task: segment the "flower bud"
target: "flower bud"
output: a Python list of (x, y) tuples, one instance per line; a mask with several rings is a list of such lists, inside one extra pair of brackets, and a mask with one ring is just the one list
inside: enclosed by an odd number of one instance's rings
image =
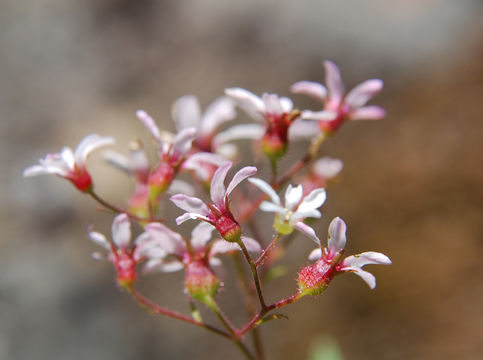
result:
[(174, 168), (170, 163), (162, 162), (151, 174), (149, 178), (149, 198), (151, 202), (156, 202), (158, 197), (167, 190), (171, 183), (174, 178), (176, 172)]
[(117, 282), (120, 287), (127, 289), (131, 288), (135, 282), (137, 277), (136, 267), (136, 263), (134, 259), (129, 255), (124, 252), (119, 252), (114, 260), (114, 264), (117, 272)]
[(193, 261), (186, 264), (185, 281), (185, 289), (192, 298), (203, 302), (207, 302), (217, 294), (219, 287), (219, 282), (217, 277), (210, 268), (201, 261)]
[(282, 157), (286, 154), (288, 146), (287, 139), (283, 139), (280, 135), (275, 132), (267, 132), (262, 139), (261, 146), (263, 152), (273, 161), (278, 159)]
[(231, 216), (224, 214), (217, 218), (214, 225), (220, 234), (226, 241), (233, 242), (238, 242), (241, 237), (241, 228), (237, 221)]
[(81, 169), (78, 169), (70, 175), (67, 177), (73, 184), (76, 188), (82, 192), (87, 192), (92, 189), (92, 180), (90, 175), (85, 168)]
[(329, 264), (326, 260), (322, 259), (315, 263), (304, 268), (299, 271), (297, 282), (298, 280), (298, 290), (301, 296), (309, 295), (313, 296), (321, 294), (328, 286), (330, 282), (334, 276), (336, 272), (335, 263), (329, 262)]

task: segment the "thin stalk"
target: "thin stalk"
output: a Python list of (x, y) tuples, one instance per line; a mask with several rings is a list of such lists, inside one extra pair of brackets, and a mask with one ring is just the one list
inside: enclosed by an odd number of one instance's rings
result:
[(274, 246), (276, 245), (283, 235), (281, 233), (277, 232), (276, 236), (273, 239), (268, 246), (264, 249), (262, 253), (259, 257), (255, 262), (255, 266), (257, 267), (263, 262), (265, 258)]
[(232, 340), (233, 336), (221, 330), (203, 322), (199, 322), (190, 317), (180, 314), (174, 311), (169, 310), (154, 303), (149, 300), (142, 295), (133, 288), (129, 288), (129, 292), (141, 307), (145, 310), (152, 314), (163, 315), (182, 321), (188, 323), (192, 324), (205, 329), (209, 331), (217, 334), (230, 340)]

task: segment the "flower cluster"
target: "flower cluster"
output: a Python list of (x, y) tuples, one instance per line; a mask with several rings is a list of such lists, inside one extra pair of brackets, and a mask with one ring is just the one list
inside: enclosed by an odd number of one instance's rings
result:
[[(130, 143), (128, 156), (112, 150), (104, 151), (105, 160), (130, 176), (134, 185), (123, 206), (114, 205), (96, 193), (91, 175), (86, 166), (88, 156), (95, 149), (114, 144), (114, 138), (90, 135), (82, 140), (74, 152), (65, 146), (60, 153), (49, 154), (37, 164), (24, 170), (25, 177), (49, 173), (67, 179), (80, 191), (90, 196), (104, 208), (116, 214), (112, 224), (112, 240), (88, 227), (88, 238), (106, 250), (107, 254), (93, 253), (94, 259), (105, 259), (113, 264), (118, 285), (132, 295), (141, 306), (156, 314), (162, 314), (212, 331), (233, 341), (249, 359), (262, 358), (262, 353), (253, 356), (245, 343), (244, 335), (266, 321), (280, 315), (266, 315), (271, 311), (290, 304), (305, 296), (321, 294), (337, 274), (351, 272), (361, 277), (371, 289), (375, 289), (375, 277), (361, 268), (369, 264), (391, 264), (389, 257), (373, 251), (343, 258), (346, 241), (346, 224), (338, 217), (330, 223), (327, 247), (323, 246), (312, 225), (315, 220), (322, 217), (321, 208), (326, 201), (328, 184), (337, 178), (343, 167), (341, 160), (319, 155), (324, 140), (335, 133), (345, 121), (363, 119), (380, 119), (386, 114), (379, 106), (366, 106), (367, 102), (383, 88), (382, 80), (374, 79), (365, 81), (346, 94), (338, 67), (330, 61), (325, 61), (326, 85), (307, 81), (297, 82), (291, 86), (292, 93), (309, 95), (322, 103), (321, 111), (298, 109), (288, 97), (266, 92), (260, 96), (241, 88), (229, 88), (203, 111), (197, 98), (190, 94), (175, 101), (171, 113), (178, 132), (174, 134), (161, 129), (146, 111), (138, 110), (136, 115), (152, 137), (158, 156), (156, 160), (149, 160), (142, 143), (135, 139)], [(314, 263), (299, 270), (294, 294), (272, 304), (265, 301), (264, 277), (270, 268), (288, 248), (290, 241), (279, 244), (296, 233), (294, 229), (311, 238), (319, 246), (308, 256)], [(149, 273), (165, 273), (184, 270), (184, 288), (192, 310), (191, 316), (183, 315), (160, 306), (142, 296), (136, 289), (140, 276)], [(226, 260), (233, 260), (238, 271), (248, 309), (253, 309), (254, 300), (260, 307), (241, 328), (235, 328), (217, 303), (222, 285), (220, 268), (223, 264), (219, 257), (227, 253)], [(307, 151), (282, 172), (280, 160), (285, 156), (291, 144), (298, 139), (310, 142)], [(269, 181), (253, 177), (259, 170), (254, 166), (240, 166), (240, 162), (254, 157), (263, 157), (257, 160), (258, 167), (268, 164), (272, 172)], [(224, 330), (204, 322), (196, 308), (196, 301), (206, 305), (218, 318)], [(260, 151), (247, 158), (235, 142), (242, 139), (252, 141)], [(254, 119), (255, 123), (229, 125), (236, 117), (238, 107)], [(257, 210), (274, 213), (272, 226), (260, 227)], [(184, 236), (187, 220), (197, 220), (190, 237)], [(132, 241), (131, 223), (138, 223), (139, 235)], [(262, 238), (266, 230), (273, 230), (272, 241)], [(224, 182), (233, 167), (237, 168), (226, 187)], [(230, 290), (234, 287), (229, 283), (224, 287)], [(277, 257), (271, 252), (277, 247)]]

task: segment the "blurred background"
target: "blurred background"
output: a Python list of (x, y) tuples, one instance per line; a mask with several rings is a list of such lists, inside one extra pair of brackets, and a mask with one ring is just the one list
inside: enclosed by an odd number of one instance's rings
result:
[[(126, 152), (128, 142), (136, 137), (147, 139), (146, 132), (134, 116), (136, 109), (147, 109), (164, 128), (175, 129), (170, 116), (170, 103), (183, 94), (196, 94), (205, 107), (227, 87), (240, 86), (260, 95), (264, 90), (289, 96), (288, 86), (299, 80), (323, 81), (322, 59), (331, 59), (340, 66), (347, 89), (366, 79), (377, 77), (385, 80), (385, 90), (373, 102), (387, 109), (386, 121), (349, 123), (324, 145), (324, 153), (343, 160), (345, 167), (338, 183), (332, 184), (318, 229), (323, 234), (331, 218), (341, 216), (348, 224), (348, 254), (371, 250), (388, 253), (394, 265), (369, 268), (378, 278), (378, 286), (374, 292), (355, 276), (337, 277), (322, 297), (301, 301), (282, 311), (291, 319), (264, 324), (262, 333), (270, 359), (307, 359), (317, 340), (331, 338), (346, 359), (481, 359), (483, 355), (483, 170), (482, 141), (483, 135), (481, 97), (483, 93), (483, 7), (481, 1), (424, 0), (258, 1), (195, 1), (115, 0), (77, 1), (55, 0), (22, 1), (4, 0), (0, 3), (0, 185), (0, 359), (238, 359), (237, 349), (229, 343), (199, 329), (168, 319), (148, 316), (131, 299), (116, 288), (111, 264), (93, 262), (89, 256), (97, 248), (87, 240), (83, 228), (93, 221), (97, 230), (109, 235), (112, 216), (96, 212), (96, 204), (73, 189), (68, 182), (49, 176), (23, 179), (20, 172), (48, 152), (55, 152), (65, 145), (73, 147), (87, 134), (113, 135), (117, 140), (116, 150)], [(143, 289), (159, 303), (186, 312), (180, 274), (155, 275), (141, 281)], [(130, 190), (130, 181), (104, 164), (96, 153), (89, 165), (99, 192), (119, 205)], [(286, 260), (288, 274), (267, 287), (269, 300), (294, 291), (296, 273), (313, 245), (303, 238), (296, 239)], [(234, 284), (228, 274), (226, 291), (219, 296), (228, 313), (240, 312)], [(316, 108), (317, 104), (300, 96), (292, 97), (300, 107)]]

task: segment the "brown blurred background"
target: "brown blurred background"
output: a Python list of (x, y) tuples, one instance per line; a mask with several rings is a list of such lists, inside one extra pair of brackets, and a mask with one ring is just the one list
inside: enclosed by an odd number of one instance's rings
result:
[[(319, 228), (324, 233), (330, 218), (339, 215), (349, 223), (349, 254), (373, 249), (388, 254), (393, 261), (392, 267), (371, 267), (379, 282), (375, 292), (354, 276), (338, 277), (321, 298), (304, 300), (284, 310), (291, 320), (265, 324), (262, 332), (270, 359), (306, 359), (314, 340), (328, 336), (335, 339), (346, 359), (483, 359), (483, 158), (482, 153), (483, 9), (481, 1), (426, 0), (258, 1), (140, 1), (118, 0), (75, 1), (57, 0), (20, 1), (3, 0), (0, 5), (0, 135), (1, 182), (0, 303), (0, 359), (40, 359), (238, 359), (239, 355), (231, 344), (190, 326), (167, 319), (148, 316), (114, 286), (112, 266), (91, 261), (89, 255), (95, 248), (84, 236), (84, 226), (93, 220), (98, 231), (108, 233), (112, 216), (97, 213), (93, 202), (74, 191), (69, 183), (49, 176), (22, 180), (21, 171), (46, 153), (57, 151), (64, 145), (74, 146), (87, 134), (113, 135), (117, 140), (116, 150), (124, 151), (132, 137), (148, 138), (133, 114), (138, 107), (148, 110), (165, 128), (173, 129), (169, 106), (177, 97), (190, 93), (198, 95), (205, 106), (230, 86), (242, 86), (258, 94), (266, 90), (288, 96), (288, 87), (297, 80), (323, 81), (322, 59), (331, 59), (340, 65), (347, 88), (369, 78), (379, 77), (385, 80), (385, 91), (374, 101), (388, 110), (386, 121), (350, 123), (323, 147), (326, 154), (343, 159), (345, 167), (339, 182), (332, 184)], [(143, 288), (160, 303), (186, 312), (180, 274), (155, 275), (143, 280)], [(89, 162), (100, 193), (119, 204), (129, 189), (129, 181), (103, 164), (98, 153)], [(296, 240), (286, 261), (291, 273), (267, 288), (271, 300), (293, 291), (295, 272), (305, 262), (312, 245), (303, 238)], [(238, 305), (226, 290), (220, 300), (231, 314)], [(299, 106), (315, 107), (316, 103), (294, 96)], [(234, 290), (234, 282), (227, 278), (227, 288)]]

